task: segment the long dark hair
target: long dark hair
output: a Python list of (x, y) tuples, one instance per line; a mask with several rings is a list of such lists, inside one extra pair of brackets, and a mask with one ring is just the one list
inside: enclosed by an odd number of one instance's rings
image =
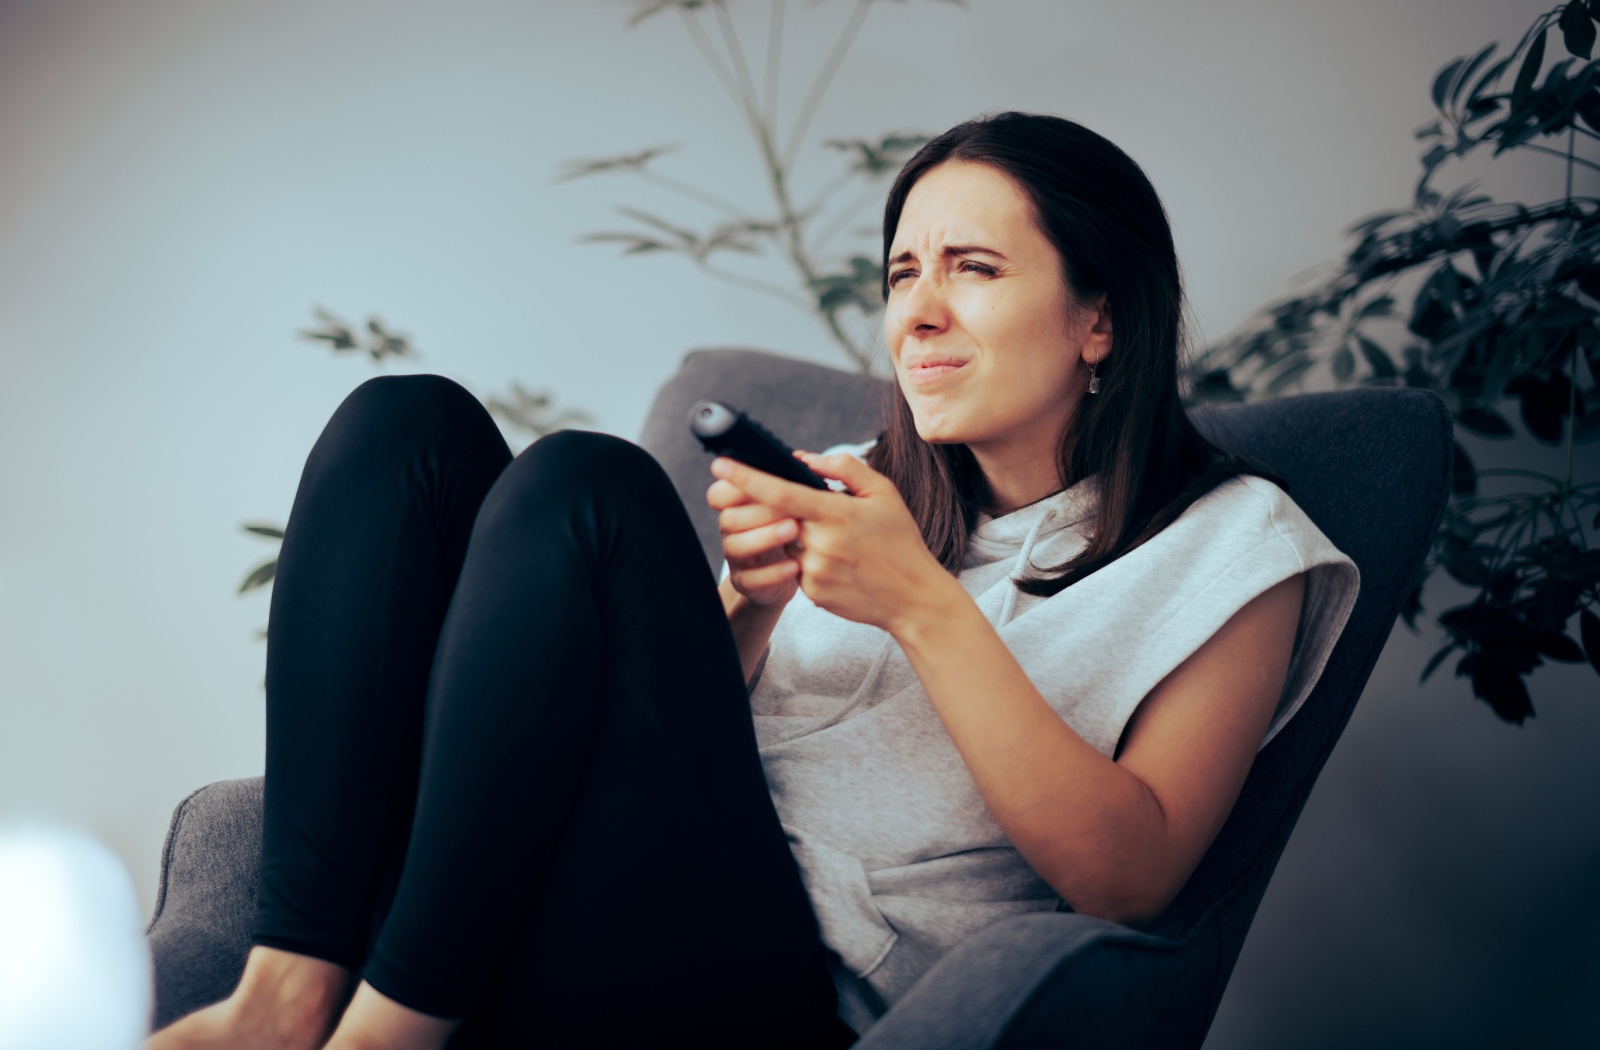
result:
[[(1099, 393), (1084, 396), (1062, 438), (1057, 469), (1066, 488), (1098, 474), (1100, 494), (1094, 513), (1092, 537), (1084, 551), (1041, 576), (1016, 582), (1021, 591), (1042, 597), (1056, 594), (1144, 543), (1220, 482), (1243, 473), (1261, 476), (1287, 491), (1287, 483), (1248, 457), (1224, 451), (1201, 435), (1185, 410), (1179, 389), (1178, 363), (1183, 341), (1183, 299), (1177, 258), (1166, 214), (1155, 190), (1139, 166), (1109, 140), (1073, 122), (1053, 116), (1006, 112), (965, 122), (929, 141), (903, 166), (888, 194), (882, 228), (886, 279), (889, 252), (906, 199), (919, 177), (946, 160), (986, 164), (1010, 177), (1031, 202), (1037, 226), (1058, 251), (1070, 303), (1081, 304), (1105, 295), (1111, 312), (1113, 349), (1097, 367)], [(897, 383), (891, 385), (887, 431), (867, 456), (870, 465), (893, 480), (920, 525), (929, 548), (949, 571), (959, 572), (978, 513), (988, 507), (992, 497), (976, 459), (964, 444), (928, 444), (918, 436), (910, 407)]]

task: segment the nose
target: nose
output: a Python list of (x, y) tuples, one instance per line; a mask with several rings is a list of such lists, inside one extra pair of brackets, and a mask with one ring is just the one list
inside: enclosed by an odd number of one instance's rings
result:
[(926, 338), (944, 330), (949, 324), (948, 310), (943, 283), (927, 275), (920, 275), (913, 278), (900, 303), (898, 322), (903, 334), (920, 338)]

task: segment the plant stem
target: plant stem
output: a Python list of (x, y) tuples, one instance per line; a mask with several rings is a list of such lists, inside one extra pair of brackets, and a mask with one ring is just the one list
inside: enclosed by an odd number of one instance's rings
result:
[(720, 269), (704, 262), (697, 262), (700, 269), (708, 275), (732, 284), (772, 296), (807, 313), (811, 312), (810, 304), (786, 289), (773, 284)]
[[(1578, 340), (1573, 337), (1569, 365), (1570, 376), (1567, 427), (1565, 476), (1560, 490), (1561, 500), (1564, 507), (1567, 494), (1571, 487), (1573, 453), (1577, 420), (1575, 412), (1577, 385), (1579, 379), (1577, 357)], [(1573, 164), (1575, 158), (1575, 135), (1576, 125), (1574, 121), (1569, 132), (1568, 159), (1566, 174), (1565, 203), (1570, 208), (1572, 198)], [(1571, 224), (1568, 223), (1568, 243), (1571, 243)], [(1582, 534), (1580, 522), (1580, 539)]]
[(1573, 454), (1577, 422), (1576, 411), (1576, 397), (1578, 381), (1577, 340), (1574, 338), (1570, 356), (1569, 368), (1572, 376), (1569, 385), (1568, 426), (1566, 449), (1565, 475), (1562, 486), (1563, 497), (1571, 490)]
[(724, 0), (714, 0), (712, 5), (724, 43), (737, 77), (741, 99), (746, 110), (752, 119), (760, 120), (762, 116), (753, 82), (735, 31), (730, 20)]
[(680, 16), (687, 30), (709, 67), (717, 77), (728, 94), (737, 100), (738, 96), (738, 89), (731, 74), (703, 32), (695, 15), (689, 10), (680, 8)]
[(683, 196), (713, 208), (735, 219), (743, 220), (749, 217), (740, 209), (731, 203), (697, 188), (647, 168), (636, 171), (640, 178), (673, 191)]
[(785, 12), (785, 0), (773, 0), (769, 21), (768, 51), (763, 110), (767, 122), (774, 127), (777, 122), (777, 105)]
[(818, 234), (812, 250), (820, 254), (838, 233), (842, 231), (863, 207), (881, 194), (881, 190), (876, 186), (870, 186), (863, 194), (859, 195), (839, 212), (829, 226)]
[(1475, 471), (1476, 476), (1480, 478), (1494, 476), (1518, 476), (1535, 478), (1549, 483), (1553, 485), (1559, 485), (1554, 477), (1535, 471), (1512, 468), (1492, 468)]
[[(789, 192), (787, 166), (778, 153), (770, 129), (765, 122), (758, 120), (753, 123), (759, 148), (768, 174), (769, 184), (778, 207), (780, 223), (789, 259), (808, 290), (815, 289), (819, 279), (816, 268), (806, 251), (802, 234), (803, 219), (796, 211)], [(843, 330), (834, 311), (823, 312), (825, 327), (861, 372), (868, 370), (870, 359)], [(863, 8), (868, 0), (857, 0)], [(836, 48), (836, 56), (842, 59), (842, 54)]]
[(1525, 149), (1565, 159), (1569, 159), (1571, 163), (1581, 165), (1596, 171), (1600, 171), (1600, 165), (1580, 157), (1572, 156), (1565, 152), (1531, 143), (1522, 143), (1519, 148)]
[(786, 164), (793, 166), (801, 143), (823, 95), (853, 42), (868, 11), (870, 0), (858, 0), (845, 29), (839, 38), (807, 96), (784, 153)]
[(1566, 157), (1567, 161), (1566, 170), (1565, 197), (1564, 202), (1566, 206), (1570, 207), (1572, 195), (1573, 166), (1576, 159), (1575, 146), (1576, 124), (1569, 124), (1569, 142)]
[[(713, 2), (730, 59), (739, 72), (737, 82), (721, 63), (693, 13), (683, 9), (682, 17), (689, 32), (747, 122), (757, 143), (778, 210), (779, 226), (789, 260), (800, 277), (806, 290), (814, 293), (819, 275), (805, 248), (803, 234), (804, 216), (796, 211), (789, 192), (787, 166), (775, 147), (773, 129), (757, 106), (746, 65), (721, 0)], [(860, 24), (869, 0), (857, 0), (858, 7), (806, 102), (800, 123), (796, 127), (796, 142), (800, 138), (824, 90)], [(814, 307), (832, 337), (861, 372), (869, 371), (870, 357), (843, 331), (835, 311), (823, 311)], [(772, 294), (777, 290), (760, 282), (707, 268), (707, 273)]]

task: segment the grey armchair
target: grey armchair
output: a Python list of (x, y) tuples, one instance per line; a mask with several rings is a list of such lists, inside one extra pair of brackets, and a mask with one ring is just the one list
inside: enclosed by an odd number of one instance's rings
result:
[[(1353, 710), (1437, 530), (1447, 500), (1453, 448), (1452, 422), (1442, 400), (1430, 392), (1400, 388), (1369, 388), (1224, 407), (1195, 421), (1219, 444), (1248, 452), (1285, 478), (1297, 503), (1361, 570), (1360, 598), (1314, 692), (1288, 726), (1260, 752), (1231, 815), (1184, 889), (1147, 931), (1072, 913), (1037, 913), (1014, 917), (983, 929), (948, 953), (856, 1044), (863, 1050), (1078, 1047), (1198, 1047), (1203, 1043), (1259, 902), (1314, 782)], [(155, 963), (157, 1026), (232, 992), (248, 950), (260, 855), (261, 779), (252, 778), (209, 784), (177, 805), (164, 848), (158, 903), (148, 932)], [(691, 352), (657, 396), (640, 439), (670, 473), (694, 519), (711, 566), (721, 562), (715, 517), (703, 503), (706, 459), (684, 426), (691, 402), (712, 396), (748, 409), (792, 443), (812, 450), (876, 434), (885, 382), (752, 350)]]

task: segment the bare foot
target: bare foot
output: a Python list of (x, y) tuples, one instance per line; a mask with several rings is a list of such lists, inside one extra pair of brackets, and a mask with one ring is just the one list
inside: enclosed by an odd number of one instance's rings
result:
[(188, 1015), (152, 1035), (144, 1050), (200, 1050), (211, 1047), (244, 1050), (318, 1050), (325, 1045), (347, 1001), (351, 975), (346, 968), (317, 958), (258, 945), (252, 948), (238, 987), (227, 999)]
[(441, 1050), (461, 1022), (418, 1012), (391, 999), (363, 981), (357, 989), (325, 1050)]

